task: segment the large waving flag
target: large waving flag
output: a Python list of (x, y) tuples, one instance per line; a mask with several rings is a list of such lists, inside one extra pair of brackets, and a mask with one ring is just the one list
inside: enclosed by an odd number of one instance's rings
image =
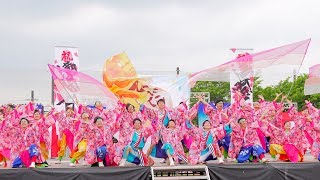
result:
[(277, 82), (289, 76), (298, 69), (299, 71), (309, 46), (311, 38), (306, 40), (271, 49), (252, 54), (244, 53), (246, 54), (241, 54), (235, 59), (224, 64), (195, 73), (191, 75), (190, 82), (192, 87), (196, 81), (217, 81), (230, 82), (231, 93), (233, 102), (239, 98), (238, 91), (247, 103), (252, 103), (253, 85), (254, 77), (259, 77), (263, 80), (266, 80), (270, 82)]
[(48, 65), (53, 78), (55, 84), (58, 90), (61, 94), (64, 99), (68, 102), (72, 101), (78, 104), (92, 104), (96, 101), (100, 101), (109, 108), (114, 108), (117, 104), (118, 98), (111, 92), (101, 83), (95, 79), (83, 73), (72, 70), (57, 67), (52, 65)]
[(233, 102), (239, 98), (238, 92), (240, 92), (242, 96), (247, 103), (252, 103), (253, 99), (253, 87), (254, 77), (260, 77), (267, 84), (272, 84), (290, 76), (294, 73), (299, 72), (310, 42), (310, 39), (275, 48), (252, 54), (244, 53), (246, 54), (241, 54), (235, 59), (216, 67), (211, 68), (192, 74), (190, 80), (191, 87), (198, 81), (217, 81), (230, 82), (230, 89)]
[(158, 87), (164, 90), (170, 95), (173, 106), (177, 106), (178, 105), (182, 102), (189, 104), (188, 102), (190, 97), (190, 91), (189, 78), (187, 74), (184, 74), (176, 75), (174, 71), (174, 75), (173, 73), (169, 73), (165, 75), (159, 75), (151, 76), (151, 85), (154, 87)]
[(193, 74), (191, 77), (190, 81), (193, 82), (200, 80), (203, 81), (219, 81), (230, 82), (230, 72), (242, 72), (254, 71), (254, 76), (260, 76), (279, 79), (283, 77), (278, 73), (274, 74), (275, 70), (280, 70), (283, 75), (289, 75), (283, 72), (288, 72), (292, 75), (293, 68), (300, 67), (303, 61), (309, 45), (311, 38), (306, 40), (271, 49), (252, 54), (244, 54), (239, 56), (235, 59), (219, 66), (207, 69)]
[(306, 95), (310, 95), (320, 93), (320, 63), (309, 68), (309, 72), (308, 79), (307, 78), (305, 82), (304, 93)]
[(134, 67), (128, 57), (125, 53), (121, 53), (106, 60), (103, 71), (103, 80), (108, 89), (114, 93), (119, 99), (125, 103), (129, 103), (137, 107), (139, 106), (136, 100), (141, 103), (142, 103), (151, 108), (155, 108), (157, 104), (156, 103), (159, 99), (164, 98), (167, 106), (172, 106), (171, 98), (167, 92), (160, 88), (150, 85), (152, 79), (148, 78), (143, 78), (139, 77)]

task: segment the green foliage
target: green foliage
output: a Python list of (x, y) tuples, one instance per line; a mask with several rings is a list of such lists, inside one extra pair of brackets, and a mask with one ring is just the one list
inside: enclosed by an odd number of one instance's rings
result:
[[(303, 74), (296, 77), (295, 81), (292, 81), (288, 78), (279, 82), (277, 85), (263, 87), (261, 86), (262, 80), (256, 77), (254, 80), (253, 98), (254, 102), (258, 100), (258, 95), (263, 95), (266, 101), (272, 101), (276, 97), (276, 93), (281, 93), (287, 95), (288, 99), (298, 103), (299, 110), (304, 104), (305, 100), (309, 100), (315, 107), (320, 108), (320, 94), (309, 95), (305, 96), (304, 93), (304, 85), (305, 81), (308, 77), (308, 74)], [(213, 101), (218, 98), (222, 98), (225, 101), (230, 101), (230, 84), (227, 82), (218, 82), (202, 81), (198, 81), (195, 86), (190, 90), (193, 92), (210, 92), (210, 100)], [(196, 99), (192, 99), (191, 106), (195, 103)], [(281, 100), (281, 96), (278, 100), (279, 101)]]
[[(204, 81), (197, 81), (195, 85), (191, 90), (191, 92), (209, 92), (210, 94), (210, 101), (214, 101), (219, 98), (221, 98), (225, 101), (230, 101), (230, 83), (228, 82), (222, 82)], [(191, 105), (193, 105), (197, 100), (198, 99), (191, 99)]]

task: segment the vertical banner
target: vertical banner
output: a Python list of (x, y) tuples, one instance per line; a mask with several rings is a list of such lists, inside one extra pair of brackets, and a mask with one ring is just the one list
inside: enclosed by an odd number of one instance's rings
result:
[[(55, 46), (54, 65), (59, 67), (77, 71), (79, 71), (79, 63), (78, 48), (76, 47), (59, 46)], [(55, 126), (49, 127), (49, 131), (51, 135), (51, 147), (47, 147), (50, 151), (50, 158), (54, 158), (58, 156), (59, 147), (58, 140), (59, 138), (57, 132), (59, 132), (58, 126), (55, 122)], [(52, 100), (53, 105), (56, 110), (60, 111), (64, 109), (66, 104), (71, 103), (69, 102), (65, 102), (61, 95), (57, 89), (56, 85), (54, 84), (52, 79)]]
[[(239, 93), (245, 102), (247, 103), (252, 105), (253, 103), (253, 89), (254, 79), (253, 62), (252, 56), (248, 53), (247, 52), (243, 52), (243, 53), (238, 54), (236, 59), (234, 60), (233, 61), (232, 67), (233, 67), (232, 71), (230, 71), (230, 84), (231, 100), (231, 104), (232, 104), (239, 100)], [(234, 53), (238, 51), (249, 50), (254, 50), (252, 49), (241, 49), (233, 48), (230, 50)], [(244, 103), (244, 102), (240, 102), (240, 103)]]
[(248, 103), (253, 104), (253, 87), (254, 81), (253, 72), (251, 71), (249, 72), (231, 72), (230, 75), (230, 83), (231, 99), (231, 103), (232, 105), (235, 101), (237, 96), (237, 94), (239, 91), (240, 93), (244, 99), (245, 102)]
[[(55, 56), (54, 65), (59, 67), (72, 70), (79, 71), (79, 63), (78, 48), (76, 47), (59, 46), (55, 46)], [(65, 102), (61, 95), (58, 91), (55, 85), (53, 85), (53, 102), (54, 106), (57, 110), (61, 110), (65, 108), (65, 103), (74, 103), (72, 102)]]

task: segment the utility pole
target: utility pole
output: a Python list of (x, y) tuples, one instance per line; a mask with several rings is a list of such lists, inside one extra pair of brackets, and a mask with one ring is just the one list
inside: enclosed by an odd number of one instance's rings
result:
[(34, 90), (31, 90), (31, 95), (30, 99), (26, 99), (24, 100), (31, 101), (33, 103), (36, 101), (38, 101), (38, 99), (35, 99), (35, 97)]
[(33, 103), (35, 99), (34, 98), (34, 90), (31, 90), (31, 102)]
[(295, 81), (297, 77), (297, 72), (295, 68), (293, 71), (293, 81)]

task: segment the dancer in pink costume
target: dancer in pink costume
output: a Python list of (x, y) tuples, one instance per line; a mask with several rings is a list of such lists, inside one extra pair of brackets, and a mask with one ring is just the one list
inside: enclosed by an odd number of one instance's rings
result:
[(95, 151), (88, 151), (88, 156), (96, 158), (92, 161), (94, 162), (98, 162), (99, 167), (108, 166), (106, 165), (111, 165), (113, 160), (114, 147), (113, 140), (112, 138), (116, 131), (118, 130), (116, 125), (115, 124), (115, 119), (104, 119), (98, 116), (94, 118), (94, 126), (93, 131), (94, 135), (94, 139), (92, 139), (92, 143), (95, 147)]
[(222, 158), (222, 155), (218, 144), (218, 140), (221, 140), (224, 136), (225, 138), (225, 132), (222, 126), (221, 126), (217, 128), (212, 128), (211, 122), (207, 120), (203, 122), (202, 128), (195, 127), (191, 122), (192, 126), (188, 131), (188, 133), (193, 137), (193, 141), (190, 148), (189, 155), (189, 160), (190, 164), (194, 164), (203, 163), (208, 160), (213, 159), (213, 157), (218, 157), (218, 160), (220, 164), (224, 162)]
[(232, 130), (231, 140), (229, 152), (229, 156), (232, 158), (237, 158), (238, 163), (242, 163), (248, 161), (251, 155), (262, 161), (260, 162), (266, 162), (267, 160), (264, 155), (266, 153), (263, 148), (262, 149), (261, 143), (258, 137), (257, 130), (259, 128), (258, 123), (251, 123), (251, 126), (247, 125), (246, 119), (244, 118), (239, 118), (237, 122), (231, 122)]
[(188, 160), (186, 156), (185, 155), (183, 147), (181, 141), (186, 133), (186, 131), (184, 127), (176, 127), (175, 121), (173, 120), (169, 120), (168, 127), (162, 129), (161, 134), (163, 140), (163, 144), (162, 149), (166, 152), (171, 166), (175, 164), (174, 163), (173, 159), (177, 162), (175, 163), (179, 163), (179, 159), (184, 161), (188, 164)]
[(292, 120), (298, 118), (289, 116), (285, 118), (283, 120), (283, 128), (278, 128), (273, 125), (274, 124), (270, 124), (269, 129), (269, 134), (271, 134), (270, 149), (270, 153), (272, 156), (276, 156), (277, 154), (281, 154), (280, 155), (279, 159), (284, 161), (299, 162), (303, 161), (304, 156), (307, 146), (308, 143), (303, 131), (303, 125), (297, 120)]
[(43, 161), (41, 157), (40, 148), (40, 139), (39, 132), (37, 132), (31, 125), (30, 127), (29, 120), (26, 118), (21, 118), (19, 127), (16, 127), (12, 126), (11, 129), (11, 135), (12, 133), (11, 139), (14, 143), (12, 145), (11, 149), (14, 160), (12, 164), (12, 167), (16, 168), (26, 166), (24, 167), (29, 167), (34, 168), (36, 164), (36, 162), (38, 163), (42, 163)]
[(130, 135), (124, 141), (126, 145), (123, 151), (123, 155), (121, 160), (119, 166), (125, 166), (126, 161), (142, 166), (150, 166), (154, 164), (153, 160), (149, 157), (146, 156), (142, 150), (144, 148), (147, 138), (151, 136), (155, 131), (155, 127), (144, 127), (142, 126), (142, 122), (139, 118), (135, 118), (132, 123), (133, 124), (133, 128), (129, 131)]
[(86, 162), (86, 163), (90, 164), (94, 163), (96, 158), (95, 155), (96, 147), (94, 143), (95, 135), (93, 132), (94, 126), (89, 117), (90, 117), (88, 113), (84, 112), (81, 116), (81, 120), (79, 128), (76, 133), (74, 139), (74, 144), (73, 151), (71, 155), (72, 159), (70, 161), (70, 165), (71, 167), (75, 167), (75, 162), (84, 157)]

